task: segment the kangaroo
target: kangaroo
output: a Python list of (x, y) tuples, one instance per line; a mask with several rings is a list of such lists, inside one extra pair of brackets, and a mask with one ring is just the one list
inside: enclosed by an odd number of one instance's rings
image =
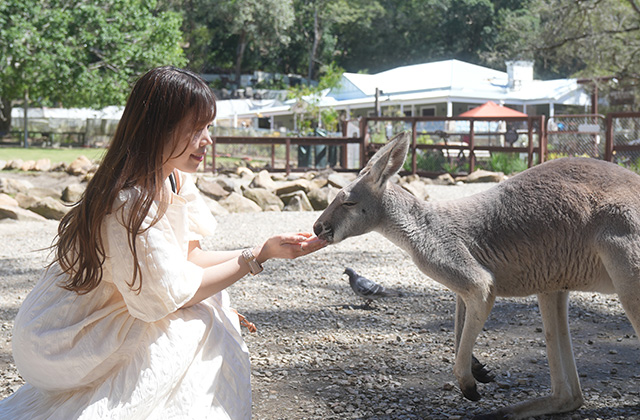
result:
[(640, 338), (640, 176), (614, 164), (590, 158), (568, 158), (553, 160), (531, 168), (481, 193), (463, 199), (433, 203), (420, 200), (388, 180), (402, 168), (409, 146), (410, 133), (401, 133), (376, 153), (351, 184), (343, 188), (314, 224), (314, 231), (318, 237), (334, 244), (348, 238), (376, 230), (408, 253), (421, 271), (456, 293), (455, 346), (456, 353), (453, 371), (463, 395), (474, 402), (482, 398), (477, 390), (476, 379), (482, 382), (492, 379), (472, 354), (475, 341), (488, 317), (497, 296), (521, 297), (536, 294), (543, 321), (552, 388), (550, 395), (509, 406), (475, 418), (480, 419), (515, 419), (575, 410), (584, 404), (573, 353), (568, 322), (568, 295), (571, 290), (616, 293), (637, 334)]

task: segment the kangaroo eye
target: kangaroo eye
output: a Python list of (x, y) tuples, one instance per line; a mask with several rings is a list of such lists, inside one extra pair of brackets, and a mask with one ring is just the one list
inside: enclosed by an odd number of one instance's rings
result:
[(342, 204), (346, 207), (352, 207), (356, 205), (358, 203), (350, 201), (347, 201)]

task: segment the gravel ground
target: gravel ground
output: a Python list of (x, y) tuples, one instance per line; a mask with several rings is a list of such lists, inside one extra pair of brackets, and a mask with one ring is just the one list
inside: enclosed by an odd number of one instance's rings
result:
[[(244, 333), (252, 357), (253, 419), (467, 419), (476, 414), (549, 393), (549, 381), (542, 326), (535, 298), (498, 300), (474, 351), (496, 374), (496, 382), (479, 388), (484, 398), (475, 404), (462, 398), (452, 373), (455, 295), (419, 272), (404, 253), (375, 232), (327, 248), (297, 261), (268, 261), (262, 274), (255, 277), (248, 276), (229, 289), (234, 306), (258, 326), (258, 333)], [(573, 293), (570, 314), (574, 348), (586, 403), (581, 409), (567, 415), (539, 417), (557, 419), (640, 419), (640, 344), (616, 297), (587, 293)], [(11, 361), (11, 330), (19, 305), (34, 284), (48, 256), (40, 249), (50, 244), (57, 226), (55, 222), (0, 222), (0, 323), (0, 398), (5, 397), (23, 383)], [(319, 213), (284, 213), (236, 214), (220, 217), (217, 235), (204, 241), (204, 248), (227, 249), (249, 246), (279, 232), (310, 230)], [(376, 302), (369, 309), (351, 292), (343, 272), (346, 266), (386, 286), (401, 290), (404, 296)], [(483, 190), (488, 184), (456, 186), (427, 186), (432, 200), (449, 199)]]

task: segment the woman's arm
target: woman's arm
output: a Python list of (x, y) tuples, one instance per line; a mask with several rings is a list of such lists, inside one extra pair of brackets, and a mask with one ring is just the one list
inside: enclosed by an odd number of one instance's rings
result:
[[(241, 255), (241, 251), (224, 251), (220, 252), (204, 251), (191, 244), (188, 260), (204, 268), (202, 282), (196, 294), (183, 307), (191, 306), (227, 288), (250, 272), (249, 266)], [(293, 259), (311, 253), (324, 247), (327, 243), (307, 233), (277, 235), (270, 238), (261, 245), (255, 247), (252, 251), (260, 265), (269, 259), (276, 258)]]

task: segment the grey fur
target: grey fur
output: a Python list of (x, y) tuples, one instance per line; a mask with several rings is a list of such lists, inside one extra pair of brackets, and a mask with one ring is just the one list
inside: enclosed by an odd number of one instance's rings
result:
[(544, 325), (552, 384), (552, 395), (504, 408), (483, 418), (506, 418), (513, 419), (574, 410), (582, 405), (583, 400), (572, 350), (568, 324), (568, 291), (575, 290), (617, 293), (624, 309), (636, 332), (640, 337), (640, 176), (614, 164), (587, 158), (570, 158), (554, 160), (534, 167), (482, 193), (460, 200), (432, 203), (419, 200), (388, 180), (402, 167), (409, 145), (409, 133), (404, 133), (396, 137), (378, 152), (352, 183), (343, 189), (315, 223), (314, 230), (318, 236), (333, 243), (371, 231), (378, 231), (409, 254), (420, 270), (457, 294), (456, 323), (456, 356), (454, 371), (463, 394), (472, 401), (480, 399), (472, 372), (472, 349), (497, 296), (518, 296), (537, 295)]

